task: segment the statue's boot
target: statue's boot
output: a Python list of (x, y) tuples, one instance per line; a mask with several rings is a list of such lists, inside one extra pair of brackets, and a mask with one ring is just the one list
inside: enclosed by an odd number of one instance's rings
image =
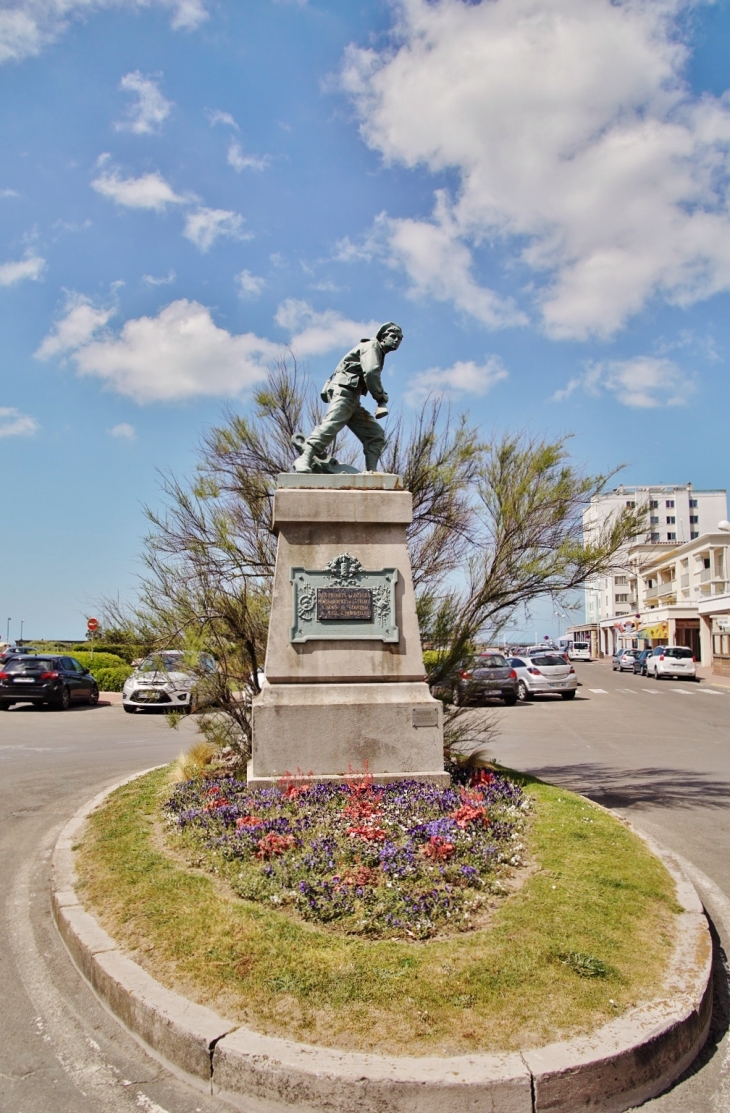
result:
[(365, 452), (365, 470), (368, 472), (376, 472), (378, 468), (380, 452), (370, 450)]
[(294, 461), (293, 466), (294, 470), (299, 473), (311, 473), (313, 469), (314, 448), (308, 445), (306, 445), (301, 455)]

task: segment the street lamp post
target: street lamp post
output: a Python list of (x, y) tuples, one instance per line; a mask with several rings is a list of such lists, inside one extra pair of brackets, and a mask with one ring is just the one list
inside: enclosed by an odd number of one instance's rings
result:
[(6, 641), (9, 645), (10, 637), (9, 639), (10, 628), (10, 624), (13, 618), (9, 617), (7, 618), (6, 633)]
[(20, 639), (19, 643), (22, 647), (23, 643), (24, 619), (21, 619), (20, 635)]

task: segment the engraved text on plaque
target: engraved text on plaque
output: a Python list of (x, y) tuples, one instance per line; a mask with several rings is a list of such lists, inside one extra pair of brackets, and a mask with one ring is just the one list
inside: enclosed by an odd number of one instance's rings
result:
[(317, 588), (317, 621), (337, 621), (344, 622), (357, 621), (372, 622), (373, 616), (373, 594), (371, 589), (365, 588), (349, 588), (330, 587), (326, 588)]

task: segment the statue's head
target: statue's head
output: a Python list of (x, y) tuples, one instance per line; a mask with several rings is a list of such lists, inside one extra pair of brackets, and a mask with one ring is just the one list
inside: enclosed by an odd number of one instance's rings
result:
[(381, 326), (376, 335), (378, 340), (387, 351), (394, 350), (398, 348), (403, 338), (403, 333), (401, 328), (395, 322), (387, 322)]

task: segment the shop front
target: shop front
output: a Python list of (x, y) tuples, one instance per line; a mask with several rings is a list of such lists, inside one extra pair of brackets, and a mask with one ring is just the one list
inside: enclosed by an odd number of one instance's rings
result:
[(653, 648), (660, 645), (666, 645), (669, 641), (669, 622), (666, 620), (649, 624), (641, 625), (638, 630), (637, 637), (641, 644), (641, 648)]

